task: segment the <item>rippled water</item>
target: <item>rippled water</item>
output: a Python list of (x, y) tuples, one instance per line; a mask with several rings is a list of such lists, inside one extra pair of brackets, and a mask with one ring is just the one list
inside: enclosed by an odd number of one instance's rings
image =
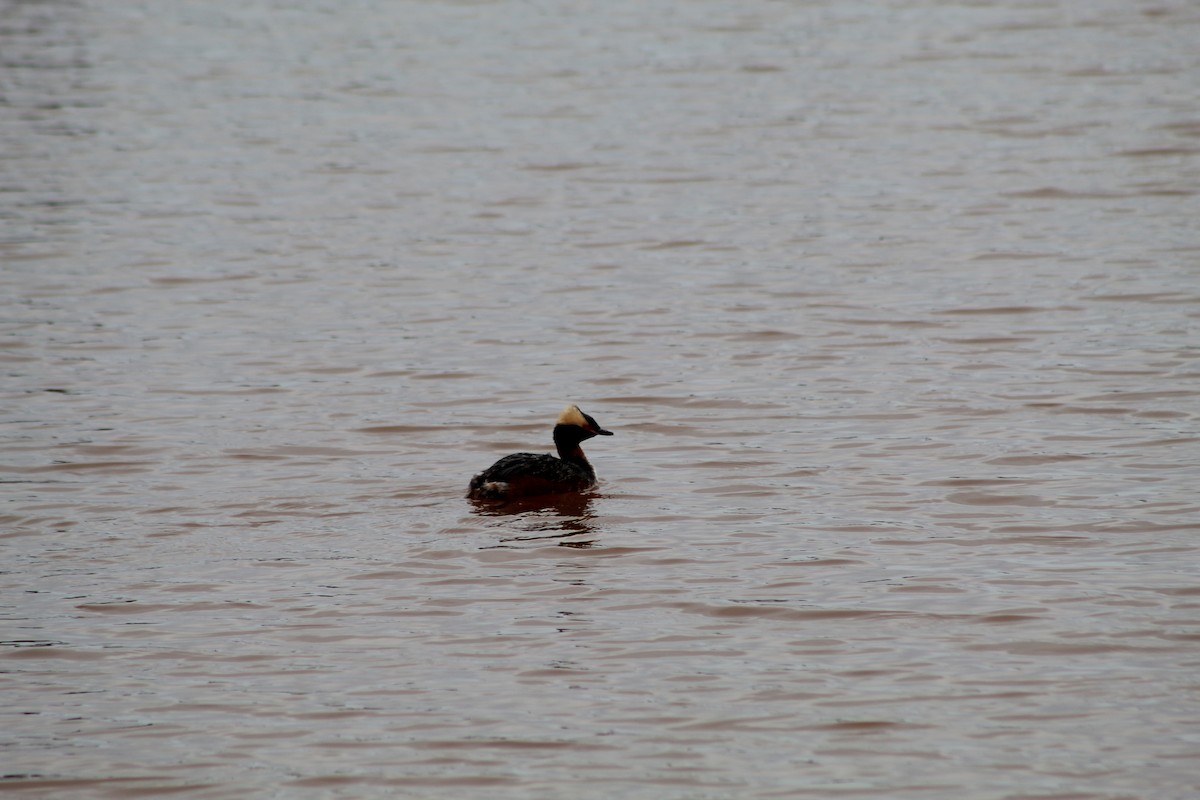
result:
[[(3, 669), (2, 791), (28, 797), (815, 798), (1189, 799), (1200, 793), (1200, 323), (1200, 13), (1193, 3), (812, 2), (121, 2), (0, 0), (0, 202)], [(509, 451), (550, 449), (549, 428), (563, 404), (575, 401), (617, 435), (587, 443), (603, 484), (594, 496), (513, 509), (475, 508), (462, 499), (468, 477)]]

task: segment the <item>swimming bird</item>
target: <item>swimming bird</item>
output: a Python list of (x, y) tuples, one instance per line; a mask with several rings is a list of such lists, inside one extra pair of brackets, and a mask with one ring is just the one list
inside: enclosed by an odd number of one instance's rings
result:
[(559, 416), (553, 430), (553, 439), (558, 453), (557, 457), (547, 454), (517, 453), (505, 456), (470, 481), (467, 497), (474, 500), (505, 500), (536, 495), (581, 492), (591, 488), (596, 482), (595, 472), (582, 451), (580, 443), (597, 435), (612, 436), (612, 432), (601, 428), (594, 418), (581, 411), (577, 405), (569, 405)]

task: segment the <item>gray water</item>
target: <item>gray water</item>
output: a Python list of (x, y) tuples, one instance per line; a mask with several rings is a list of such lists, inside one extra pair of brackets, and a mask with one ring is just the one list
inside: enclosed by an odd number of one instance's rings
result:
[[(819, 2), (131, 2), (0, 0), (0, 434), (2, 792), (24, 797), (807, 798), (1170, 800), (1200, 793), (1200, 501), (1200, 10), (1193, 3)], [(595, 494), (513, 509), (474, 507), (463, 498), (469, 477), (509, 451), (549, 451), (553, 418), (572, 401), (616, 433), (585, 445), (602, 481)]]

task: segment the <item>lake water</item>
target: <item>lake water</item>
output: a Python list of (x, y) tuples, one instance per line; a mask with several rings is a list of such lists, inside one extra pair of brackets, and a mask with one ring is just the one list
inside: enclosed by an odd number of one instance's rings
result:
[[(633, 798), (896, 798), (902, 800), (1184, 800), (1200, 793), (1200, 9), (1190, 0), (1088, 2), (549, 2), (0, 0), (0, 543), (3, 547), (1, 792), (23, 797)], [(573, 401), (616, 434), (585, 445), (602, 483), (593, 496), (510, 509), (475, 508), (463, 498), (469, 477), (509, 451), (548, 451), (554, 416)]]

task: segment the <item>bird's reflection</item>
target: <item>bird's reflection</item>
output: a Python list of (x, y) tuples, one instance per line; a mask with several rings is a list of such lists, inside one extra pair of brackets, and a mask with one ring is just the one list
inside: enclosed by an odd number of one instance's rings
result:
[(476, 515), (491, 517), (509, 517), (524, 529), (523, 533), (501, 539), (501, 547), (510, 546), (514, 543), (544, 540), (571, 540), (556, 542), (560, 546), (586, 548), (595, 544), (592, 540), (582, 540), (575, 537), (594, 534), (592, 505), (596, 496), (590, 493), (582, 494), (572, 493), (527, 497), (503, 501), (470, 501)]

